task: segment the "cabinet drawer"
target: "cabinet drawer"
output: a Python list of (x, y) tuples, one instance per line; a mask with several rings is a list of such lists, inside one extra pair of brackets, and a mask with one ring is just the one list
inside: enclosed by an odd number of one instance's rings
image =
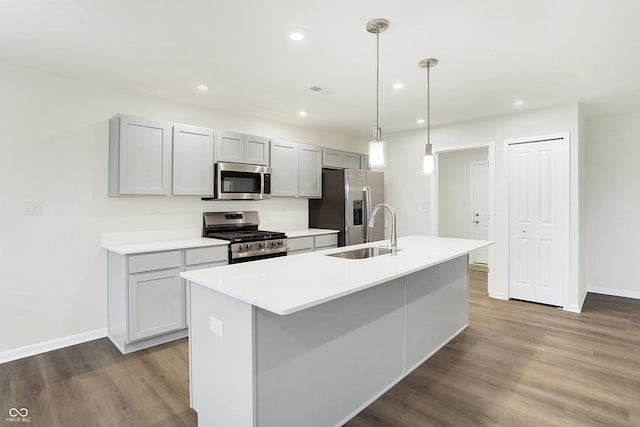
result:
[(128, 258), (129, 274), (134, 273), (180, 267), (181, 266), (180, 251), (170, 251), (166, 252), (158, 252), (136, 255), (130, 255)]
[(226, 260), (200, 264), (196, 264), (188, 266), (185, 267), (185, 271), (191, 271), (201, 269), (223, 266), (228, 265), (228, 261), (225, 259)]
[(227, 262), (228, 258), (228, 246), (207, 247), (190, 249), (185, 250), (185, 264), (188, 265), (201, 264), (222, 261)]
[(315, 237), (315, 247), (318, 248), (329, 247), (333, 247), (337, 246), (337, 234), (329, 234), (327, 235), (320, 235)]
[(314, 244), (314, 240), (312, 236), (308, 236), (310, 237), (289, 238), (287, 242), (290, 251), (313, 250)]

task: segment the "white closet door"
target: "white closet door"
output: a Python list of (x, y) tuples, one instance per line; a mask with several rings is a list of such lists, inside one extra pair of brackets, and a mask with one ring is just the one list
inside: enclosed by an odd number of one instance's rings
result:
[(558, 306), (562, 306), (569, 287), (569, 162), (568, 149), (569, 143), (564, 137), (559, 139), (513, 144), (509, 146), (509, 201), (510, 221), (509, 274), (509, 297), (519, 299)]

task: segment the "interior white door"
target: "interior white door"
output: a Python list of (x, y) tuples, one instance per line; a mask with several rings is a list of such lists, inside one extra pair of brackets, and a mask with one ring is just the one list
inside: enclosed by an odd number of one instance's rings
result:
[(563, 297), (569, 286), (568, 262), (569, 258), (569, 171), (568, 142), (565, 137), (552, 140), (513, 144), (509, 146), (509, 214), (510, 218), (509, 259), (509, 297), (558, 306), (563, 306)]
[[(488, 182), (489, 178), (488, 171), (488, 161), (474, 161), (470, 163), (470, 173), (471, 181), (470, 185), (471, 191), (471, 212), (472, 238), (479, 240), (488, 240), (489, 236), (489, 223)], [(488, 264), (488, 248), (483, 248), (473, 252), (472, 257), (473, 263), (480, 264)]]

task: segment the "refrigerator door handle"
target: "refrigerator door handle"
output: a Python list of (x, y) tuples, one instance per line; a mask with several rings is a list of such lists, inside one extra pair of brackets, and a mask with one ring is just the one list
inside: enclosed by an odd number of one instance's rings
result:
[(369, 229), (368, 225), (370, 220), (370, 216), (372, 208), (371, 205), (371, 191), (369, 186), (364, 186), (363, 190), (364, 202), (364, 207), (365, 211), (363, 216), (364, 218), (364, 242), (367, 243), (369, 242)]

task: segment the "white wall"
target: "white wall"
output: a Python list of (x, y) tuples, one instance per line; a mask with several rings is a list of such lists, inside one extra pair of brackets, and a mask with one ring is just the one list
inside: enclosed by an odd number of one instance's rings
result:
[(630, 113), (591, 119), (586, 124), (587, 141), (586, 146), (586, 212), (585, 219), (586, 237), (585, 274), (589, 290), (616, 295), (640, 298), (640, 283), (637, 279), (638, 245), (640, 238), (640, 168), (638, 164), (640, 157), (640, 111)]
[(444, 237), (466, 238), (473, 239), (471, 223), (471, 181), (470, 162), (475, 161), (486, 161), (488, 157), (488, 148), (459, 150), (440, 153), (438, 157), (438, 226), (437, 235)]
[[(6, 64), (0, 64), (0, 127), (2, 134), (0, 145), (0, 270), (2, 274), (0, 289), (0, 352), (45, 341), (105, 328), (107, 324), (106, 252), (100, 246), (100, 235), (107, 232), (188, 229), (201, 227), (201, 213), (206, 210), (259, 209), (263, 228), (282, 230), (307, 227), (307, 201), (286, 199), (252, 202), (204, 202), (196, 198), (107, 198), (108, 138), (108, 119), (116, 113), (128, 114), (353, 150), (351, 137), (270, 122), (174, 103), (105, 86), (92, 84)], [(43, 201), (42, 216), (23, 216), (24, 201)]]
[[(565, 308), (575, 311), (579, 310), (584, 295), (580, 293), (579, 276), (579, 257), (578, 232), (580, 224), (578, 148), (580, 142), (579, 135), (578, 104), (573, 104), (552, 108), (459, 123), (432, 128), (431, 138), (435, 151), (445, 149), (483, 145), (494, 142), (494, 209), (493, 215), (495, 227), (494, 239), (496, 243), (490, 250), (490, 295), (497, 298), (508, 298), (508, 218), (507, 175), (505, 159), (506, 146), (504, 140), (565, 132), (570, 132), (571, 168), (571, 267), (570, 297)], [(384, 135), (387, 141), (388, 165), (385, 171), (385, 193), (388, 201), (398, 212), (398, 232), (400, 236), (413, 234), (432, 235), (431, 219), (430, 190), (432, 176), (424, 176), (421, 171), (421, 158), (424, 152), (425, 128), (412, 131)], [(367, 149), (363, 143), (359, 150)]]

